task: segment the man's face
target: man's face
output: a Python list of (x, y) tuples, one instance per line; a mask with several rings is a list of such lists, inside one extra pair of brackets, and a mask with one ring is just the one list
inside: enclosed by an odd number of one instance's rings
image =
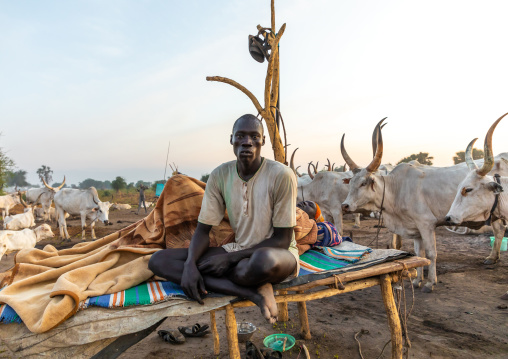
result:
[(297, 205), (296, 206), (302, 210), (307, 213), (310, 219), (315, 219), (317, 208), (314, 202), (310, 201), (304, 201), (297, 203)]
[(261, 122), (250, 120), (240, 120), (238, 122), (233, 130), (230, 141), (233, 146), (233, 150), (238, 160), (246, 164), (250, 164), (261, 157), (261, 148), (265, 143), (265, 139)]

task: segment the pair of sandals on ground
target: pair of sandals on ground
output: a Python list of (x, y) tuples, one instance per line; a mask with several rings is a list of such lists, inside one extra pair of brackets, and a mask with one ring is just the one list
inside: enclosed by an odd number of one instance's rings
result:
[(195, 325), (187, 327), (182, 326), (178, 327), (178, 330), (170, 329), (172, 330), (159, 330), (158, 335), (164, 340), (169, 343), (174, 344), (181, 344), (185, 343), (187, 337), (202, 337), (210, 333), (209, 328), (209, 324), (201, 325), (197, 322)]

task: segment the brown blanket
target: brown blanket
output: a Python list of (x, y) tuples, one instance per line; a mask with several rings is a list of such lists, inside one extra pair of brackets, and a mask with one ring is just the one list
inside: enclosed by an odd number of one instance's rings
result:
[[(71, 248), (58, 251), (53, 245), (46, 245), (43, 250), (33, 249), (22, 250), (15, 256), (15, 266), (10, 270), (0, 275), (0, 286), (9, 285), (0, 292), (0, 303), (11, 305), (31, 332), (43, 333), (57, 326), (77, 312), (79, 303), (89, 297), (113, 293), (130, 288), (151, 278), (153, 274), (148, 268), (148, 262), (152, 254), (160, 249), (169, 248), (188, 247), (197, 222), (205, 187), (204, 183), (193, 178), (177, 174), (169, 179), (153, 211), (145, 218), (122, 230), (95, 241), (80, 243)], [(213, 228), (210, 235), (210, 246), (217, 246), (234, 241), (234, 234), (229, 224), (227, 214), (219, 226)], [(296, 237), (300, 240), (307, 241), (306, 236), (314, 230), (307, 216), (307, 221), (299, 223), (295, 230)]]

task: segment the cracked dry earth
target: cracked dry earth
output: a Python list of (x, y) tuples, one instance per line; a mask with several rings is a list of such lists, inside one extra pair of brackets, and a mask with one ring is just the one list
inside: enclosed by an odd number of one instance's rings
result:
[[(490, 251), (490, 234), (476, 235), (456, 235), (441, 227), (437, 231), (438, 260), (437, 265), (439, 283), (431, 294), (414, 291), (414, 308), (407, 322), (409, 336), (412, 345), (409, 351), (409, 358), (508, 358), (508, 302), (499, 299), (508, 289), (508, 252), (501, 252), (501, 259), (496, 265), (488, 266), (481, 264)], [(387, 319), (378, 286), (367, 289), (307, 303), (312, 340), (301, 340), (299, 333), (299, 322), (296, 304), (289, 304), (289, 321), (271, 326), (261, 319), (256, 307), (236, 309), (237, 321), (250, 321), (258, 327), (252, 339), (256, 345), (261, 346), (263, 338), (270, 334), (284, 332), (296, 337), (298, 345), (284, 354), (284, 358), (299, 358), (299, 343), (304, 343), (308, 348), (312, 358), (360, 358), (358, 344), (354, 339), (355, 333), (365, 330), (359, 337), (364, 358), (377, 358), (390, 337)], [(160, 340), (155, 331), (120, 355), (121, 359), (148, 358), (228, 358), (224, 318), (224, 312), (217, 312), (217, 323), (221, 341), (221, 355), (213, 356), (213, 338), (209, 335), (203, 338), (190, 338), (182, 345), (175, 346)], [(375, 237), (377, 220), (367, 219), (362, 221), (362, 228), (354, 229), (352, 221), (346, 221), (344, 233), (353, 232), (355, 242), (366, 245)], [(112, 226), (97, 225), (97, 237), (105, 235), (123, 227), (140, 218), (130, 211), (111, 212)], [(209, 323), (208, 313), (181, 318), (168, 319), (157, 329), (168, 329), (196, 323)], [(385, 229), (381, 229), (378, 246), (385, 249), (392, 235)], [(0, 261), (0, 272), (12, 266), (12, 254)], [(71, 236), (80, 233), (79, 221), (70, 221), (72, 231)], [(0, 358), (16, 357), (0, 344)], [(412, 294), (410, 287), (406, 284), (407, 308), (411, 308)], [(48, 242), (60, 247), (70, 246), (58, 240), (50, 240), (37, 246), (42, 247)], [(413, 241), (403, 240), (403, 250), (412, 251)], [(388, 344), (380, 358), (390, 358), (390, 344)], [(242, 358), (245, 354), (245, 347), (241, 344)], [(80, 239), (74, 237), (72, 244), (78, 243)]]

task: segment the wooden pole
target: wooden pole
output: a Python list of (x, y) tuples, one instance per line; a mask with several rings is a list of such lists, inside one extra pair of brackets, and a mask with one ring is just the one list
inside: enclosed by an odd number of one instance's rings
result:
[[(307, 340), (311, 339), (312, 336), (311, 336), (309, 324), (308, 315), (305, 301), (302, 301), (297, 303), (301, 327), (301, 333), (302, 339)], [(303, 293), (305, 292), (301, 291), (297, 293)]]
[(389, 274), (385, 274), (380, 276), (380, 282), (381, 292), (383, 300), (386, 310), (391, 333), (392, 353), (392, 359), (402, 359), (403, 354), (402, 335), (402, 331), (401, 327), (400, 320), (394, 298), (391, 284), (392, 280)]
[[(288, 313), (288, 306), (287, 302), (280, 302), (282, 303), (278, 303), (278, 321), (285, 322), (287, 322), (289, 318)], [(278, 292), (281, 295), (286, 295), (288, 291), (282, 290)]]
[(227, 335), (228, 342), (229, 356), (230, 359), (241, 359), (240, 355), (239, 344), (238, 346), (237, 326), (236, 319), (233, 306), (229, 304), (225, 306), (226, 314), (225, 319)]
[(214, 355), (219, 355), (220, 353), (220, 344), (219, 333), (218, 335), (216, 320), (215, 311), (211, 310), (213, 311), (210, 311), (210, 319), (212, 332), (214, 343)]

